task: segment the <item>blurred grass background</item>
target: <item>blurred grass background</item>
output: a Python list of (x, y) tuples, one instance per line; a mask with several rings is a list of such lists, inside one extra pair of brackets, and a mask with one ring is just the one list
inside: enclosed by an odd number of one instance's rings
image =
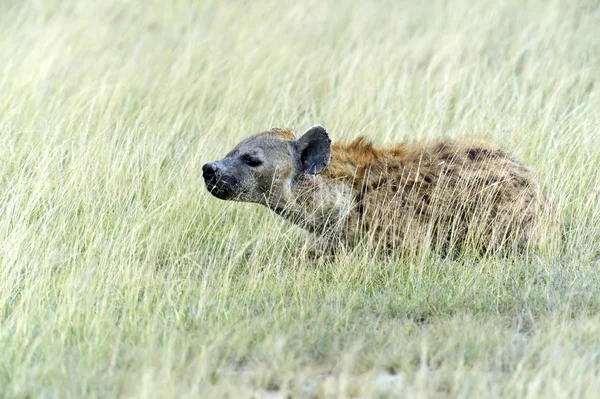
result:
[[(595, 397), (600, 390), (600, 175), (600, 5), (595, 1), (304, 1), (115, 1), (3, 0), (0, 7), (0, 393), (6, 397), (252, 397), (430, 397)], [(560, 214), (564, 240), (560, 253), (523, 260), (451, 261), (430, 257), (384, 261), (353, 254), (313, 265), (300, 255), (306, 236), (258, 206), (220, 202), (205, 192), (200, 165), (221, 156), (241, 138), (276, 125), (303, 129), (318, 122), (325, 125), (334, 139), (345, 140), (366, 135), (378, 144), (437, 137), (479, 136), (499, 142), (535, 168)]]

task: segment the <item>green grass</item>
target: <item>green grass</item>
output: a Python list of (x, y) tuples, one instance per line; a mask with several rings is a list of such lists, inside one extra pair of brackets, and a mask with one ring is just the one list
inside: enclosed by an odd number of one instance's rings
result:
[[(0, 397), (286, 397), (395, 397), (597, 397), (600, 387), (600, 11), (597, 1), (358, 1), (331, 2), (151, 1), (0, 1)], [(200, 165), (223, 156), (240, 138), (276, 125), (299, 129), (321, 122), (336, 140), (366, 135), (378, 144), (437, 137), (477, 136), (498, 141), (536, 169), (559, 214), (564, 238), (558, 253), (540, 253), (526, 259), (444, 260), (432, 255), (394, 260), (371, 259), (359, 252), (312, 264), (301, 254), (309, 237), (261, 207), (219, 201), (205, 192)]]

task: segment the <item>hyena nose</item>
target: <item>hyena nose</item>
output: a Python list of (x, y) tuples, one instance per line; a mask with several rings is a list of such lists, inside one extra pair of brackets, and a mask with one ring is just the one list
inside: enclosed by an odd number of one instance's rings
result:
[(217, 169), (216, 165), (213, 163), (208, 163), (202, 166), (203, 173), (203, 177), (206, 179), (207, 178), (211, 178), (215, 177)]

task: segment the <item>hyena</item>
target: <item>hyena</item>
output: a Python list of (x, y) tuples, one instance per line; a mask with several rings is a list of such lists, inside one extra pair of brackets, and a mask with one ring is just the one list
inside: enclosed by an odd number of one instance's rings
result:
[(492, 143), (477, 140), (437, 141), (399, 144), (387, 147), (377, 147), (363, 138), (347, 143), (332, 143), (324, 126), (315, 125), (297, 138), (291, 129), (275, 128), (243, 140), (222, 159), (203, 165), (203, 175), (208, 191), (217, 198), (262, 204), (289, 221), (319, 236), (328, 249), (352, 249), (359, 243), (389, 251), (421, 248), (425, 245), (443, 251), (460, 251), (469, 248), (481, 253), (509, 250), (523, 250), (532, 244), (539, 224), (549, 205), (541, 191), (533, 169), (523, 164)]

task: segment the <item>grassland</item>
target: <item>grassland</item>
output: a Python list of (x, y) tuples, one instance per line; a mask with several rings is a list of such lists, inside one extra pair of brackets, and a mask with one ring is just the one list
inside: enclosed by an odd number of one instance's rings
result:
[[(501, 397), (526, 398), (597, 397), (600, 387), (600, 10), (598, 1), (339, 1), (335, 2), (149, 1), (2, 0), (0, 12), (0, 396), (7, 397), (314, 397)], [(260, 207), (220, 202), (205, 192), (200, 165), (223, 155), (240, 138), (272, 126), (289, 126), (300, 130), (317, 122), (325, 125), (336, 140), (366, 135), (379, 144), (436, 137), (478, 136), (500, 142), (538, 170), (546, 191), (560, 213), (563, 238), (559, 253), (540, 253), (525, 259), (445, 260), (431, 255), (387, 262), (356, 253), (313, 264), (300, 254), (308, 237)]]

